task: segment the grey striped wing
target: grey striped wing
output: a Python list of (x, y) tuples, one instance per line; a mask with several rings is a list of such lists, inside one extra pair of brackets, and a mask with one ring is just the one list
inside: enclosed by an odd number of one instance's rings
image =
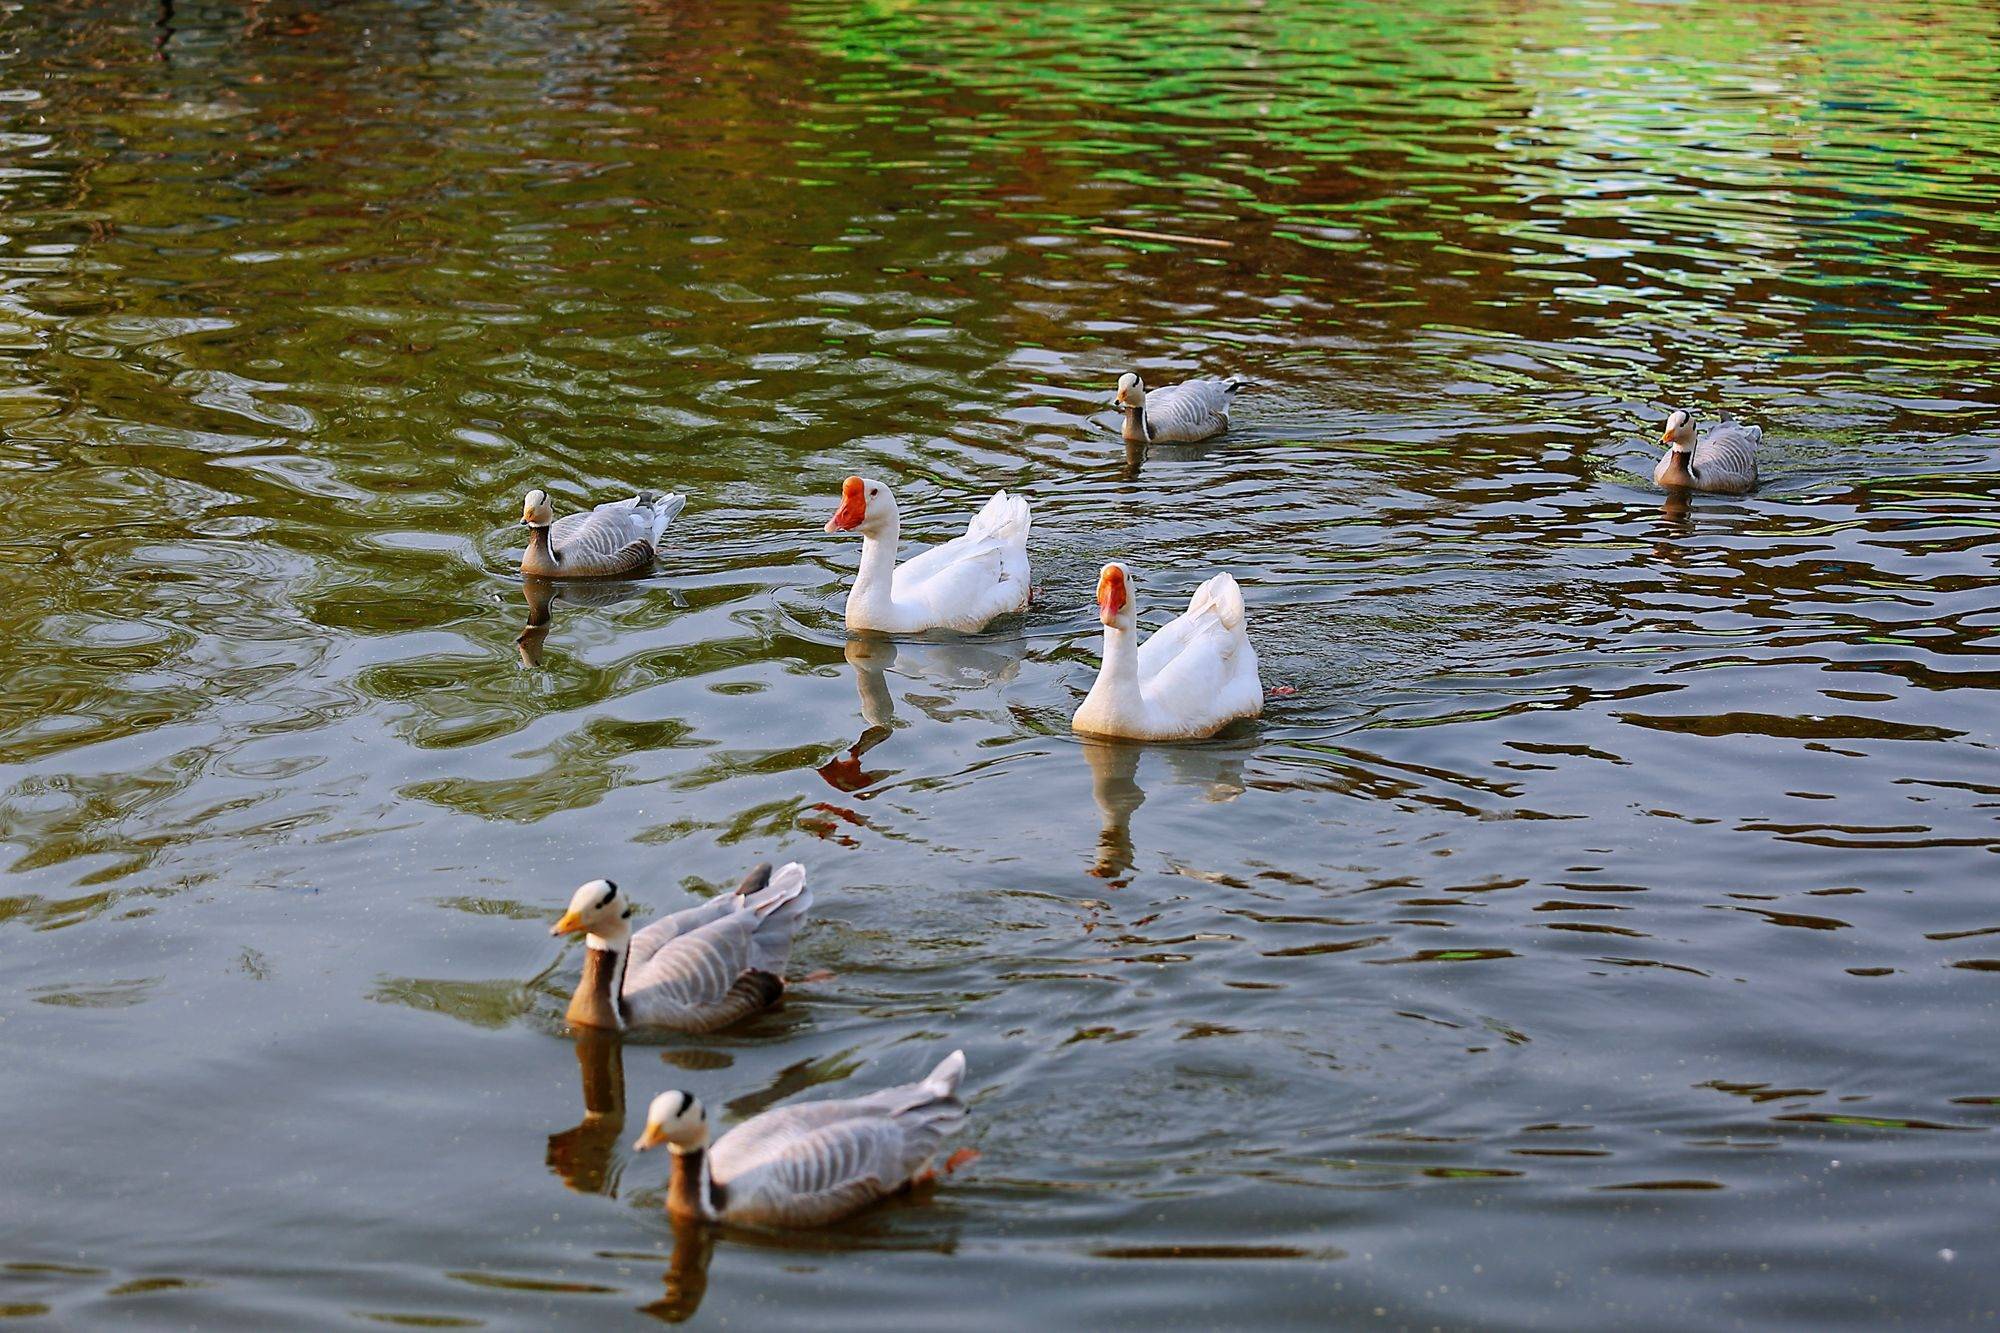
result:
[(706, 1032), (745, 1015), (744, 994), (736, 990), (739, 980), (751, 970), (751, 938), (760, 920), (753, 912), (737, 912), (678, 936), (661, 945), (641, 967), (628, 962), (623, 995), (634, 1025)]
[(566, 572), (582, 574), (631, 573), (650, 564), (653, 559), (653, 507), (638, 496), (628, 500), (601, 505), (588, 512), (568, 515), (555, 522), (550, 531), (550, 542)]
[(1235, 381), (1216, 379), (1199, 379), (1147, 392), (1145, 409), (1147, 430), (1155, 442), (1194, 442), (1226, 430)]
[(753, 868), (732, 892), (718, 895), (695, 905), (670, 914), (634, 933), (628, 947), (628, 975), (636, 975), (659, 949), (669, 940), (741, 910), (744, 905), (744, 895), (757, 892), (768, 884), (773, 867), (766, 863)]
[(741, 899), (734, 893), (717, 896), (651, 923), (633, 935), (628, 948), (628, 974), (636, 975), (667, 942), (736, 912), (741, 906)]
[(1692, 462), (1692, 469), (1697, 485), (1703, 489), (1749, 490), (1757, 483), (1756, 448), (1761, 439), (1761, 429), (1725, 422), (1697, 443)]
[(954, 1097), (897, 1114), (875, 1104), (876, 1097), (807, 1104), (763, 1115), (725, 1136), (711, 1151), (711, 1170), (726, 1189), (726, 1215), (732, 1220), (782, 1225), (808, 1225), (832, 1220), (903, 1188), (934, 1157), (947, 1131), (964, 1119), (965, 1109)]

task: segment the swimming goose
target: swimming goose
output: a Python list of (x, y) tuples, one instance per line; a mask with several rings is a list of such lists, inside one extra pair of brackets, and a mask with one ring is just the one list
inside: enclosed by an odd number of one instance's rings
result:
[(1668, 449), (1654, 469), (1653, 478), (1657, 485), (1726, 494), (1746, 494), (1755, 488), (1758, 479), (1755, 452), (1761, 440), (1761, 428), (1739, 425), (1726, 413), (1720, 423), (1697, 443), (1693, 416), (1687, 411), (1676, 409), (1668, 417), (1660, 440)]
[(525, 495), (522, 521), (530, 530), (530, 540), (521, 562), (522, 574), (538, 578), (593, 578), (630, 576), (647, 571), (656, 560), (661, 534), (686, 504), (684, 495), (643, 491), (629, 499), (599, 505), (592, 510), (555, 520), (547, 493), (538, 487)]
[[(673, 1216), (760, 1226), (799, 1227), (833, 1222), (872, 1202), (935, 1178), (932, 1160), (946, 1134), (964, 1120), (967, 1110), (956, 1094), (966, 1066), (962, 1052), (953, 1051), (924, 1080), (856, 1098), (821, 1100), (772, 1109), (741, 1123), (711, 1145), (706, 1109), (692, 1094), (678, 1090), (661, 1093), (651, 1104), (645, 1129), (633, 1147), (640, 1152), (665, 1142), (673, 1155), (667, 1209)], [(945, 1169), (967, 1154), (963, 1149)]]
[(1114, 562), (1102, 567), (1096, 598), (1104, 631), (1103, 661), (1095, 684), (1072, 718), (1074, 731), (1139, 740), (1180, 740), (1211, 736), (1236, 719), (1260, 716), (1264, 699), (1256, 653), (1248, 638), (1241, 590), (1229, 573), (1217, 574), (1201, 585), (1191, 597), (1187, 611), (1152, 634), (1142, 646), (1137, 640), (1135, 592), (1137, 580), (1124, 565)]
[(901, 522), (895, 498), (883, 483), (850, 475), (843, 484), (841, 505), (826, 525), (827, 532), (858, 531), (862, 537), (861, 562), (844, 610), (848, 629), (905, 634), (941, 628), (972, 633), (999, 616), (1026, 610), (1032, 592), (1026, 544), (1032, 522), (1028, 502), (1001, 490), (971, 519), (964, 536), (924, 550), (900, 565), (895, 562)]
[(1128, 372), (1120, 376), (1115, 404), (1124, 411), (1123, 436), (1126, 441), (1152, 443), (1201, 441), (1227, 430), (1233, 397), (1247, 382), (1240, 379), (1201, 378), (1148, 391), (1139, 374)]
[(753, 869), (735, 891), (665, 917), (634, 934), (629, 923), (633, 908), (614, 882), (602, 879), (583, 884), (574, 894), (569, 908), (550, 930), (553, 935), (587, 933), (584, 972), (566, 1014), (571, 1025), (617, 1029), (656, 1028), (687, 1032), (709, 1032), (775, 1005), (785, 992), (784, 972), (795, 931), (813, 899), (802, 865), (792, 862), (773, 874), (768, 864)]

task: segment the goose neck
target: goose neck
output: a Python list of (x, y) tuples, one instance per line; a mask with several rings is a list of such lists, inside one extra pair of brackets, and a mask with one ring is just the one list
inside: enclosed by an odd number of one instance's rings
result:
[(593, 935), (587, 939), (583, 972), (567, 1012), (567, 1020), (572, 1026), (622, 1030), (626, 1025), (628, 1014), (622, 991), (629, 937), (605, 938)]
[(716, 1188), (709, 1171), (707, 1147), (703, 1146), (687, 1149), (671, 1148), (671, 1169), (667, 1207), (670, 1214), (676, 1218), (713, 1220), (719, 1217), (721, 1209), (721, 1191)]
[(850, 600), (853, 604), (876, 611), (886, 611), (893, 600), (894, 573), (899, 536), (899, 523), (892, 514), (873, 529), (862, 531), (862, 553)]
[(528, 547), (523, 560), (524, 567), (536, 570), (554, 571), (560, 566), (560, 557), (553, 549), (550, 539), (550, 524), (529, 524), (530, 534)]
[(1088, 719), (1087, 729), (1117, 734), (1143, 721), (1145, 703), (1139, 679), (1137, 631), (1108, 624), (1104, 628), (1102, 659), (1099, 674), (1078, 715), (1079, 719)]
[(1140, 404), (1125, 407), (1123, 435), (1128, 441), (1151, 442), (1151, 435), (1144, 405)]

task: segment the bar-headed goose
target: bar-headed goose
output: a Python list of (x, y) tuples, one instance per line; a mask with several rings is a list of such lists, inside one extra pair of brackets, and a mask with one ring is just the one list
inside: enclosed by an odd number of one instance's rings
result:
[(1260, 716), (1264, 700), (1256, 653), (1247, 636), (1245, 610), (1240, 588), (1228, 573), (1217, 574), (1201, 585), (1191, 597), (1187, 611), (1139, 643), (1136, 624), (1136, 578), (1124, 565), (1114, 562), (1103, 566), (1096, 595), (1103, 629), (1103, 662), (1095, 684), (1072, 718), (1077, 732), (1140, 740), (1179, 740), (1209, 737), (1234, 720)]
[(1115, 404), (1123, 411), (1123, 438), (1128, 441), (1152, 443), (1197, 442), (1227, 430), (1233, 397), (1247, 382), (1240, 379), (1201, 378), (1148, 391), (1140, 375), (1128, 371), (1119, 378)]
[[(768, 1110), (733, 1128), (711, 1145), (707, 1110), (692, 1094), (679, 1090), (662, 1093), (651, 1103), (644, 1131), (633, 1147), (640, 1152), (665, 1142), (673, 1155), (667, 1209), (674, 1216), (759, 1226), (802, 1227), (833, 1222), (875, 1201), (935, 1178), (933, 1159), (947, 1133), (963, 1121), (968, 1111), (956, 1094), (966, 1066), (962, 1052), (953, 1051), (924, 1080), (859, 1097), (809, 1102)], [(968, 1150), (963, 1150), (944, 1166), (949, 1171)]]
[(773, 874), (768, 864), (753, 869), (735, 891), (671, 915), (633, 934), (629, 922), (634, 908), (613, 881), (599, 879), (578, 887), (566, 912), (550, 930), (555, 935), (587, 933), (584, 972), (566, 1014), (571, 1025), (617, 1029), (654, 1028), (686, 1032), (709, 1032), (775, 1005), (785, 992), (784, 974), (795, 930), (813, 900), (803, 866), (792, 862)]
[(1755, 488), (1758, 480), (1755, 452), (1761, 440), (1761, 427), (1739, 425), (1725, 413), (1720, 423), (1697, 443), (1694, 418), (1688, 411), (1676, 409), (1669, 414), (1660, 441), (1668, 448), (1654, 469), (1653, 478), (1657, 485), (1726, 494), (1746, 494)]
[(939, 628), (973, 633), (997, 617), (1026, 610), (1031, 592), (1027, 542), (1032, 522), (1028, 502), (1001, 490), (971, 519), (964, 536), (921, 551), (900, 565), (895, 562), (901, 521), (895, 499), (886, 484), (852, 475), (843, 484), (841, 505), (825, 526), (828, 532), (857, 531), (863, 536), (860, 566), (844, 607), (848, 629), (910, 634)]
[(550, 579), (625, 577), (646, 572), (656, 562), (661, 534), (686, 504), (684, 495), (643, 490), (639, 495), (555, 520), (547, 492), (537, 488), (525, 494), (522, 521), (530, 530), (530, 541), (520, 563), (524, 576)]

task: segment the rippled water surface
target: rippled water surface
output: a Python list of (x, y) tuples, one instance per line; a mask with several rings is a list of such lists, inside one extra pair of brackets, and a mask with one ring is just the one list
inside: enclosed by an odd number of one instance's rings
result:
[[(91, 1325), (622, 1327), (649, 1315), (735, 1326), (1608, 1326), (1975, 1326), (1995, 1319), (2000, 1090), (2000, 11), (1985, 3), (1239, 5), (403, 0), (22, 4), (0, 3), (0, 465), (4, 472), (0, 943), (0, 1313)], [(968, 1052), (976, 1164), (937, 1193), (805, 1238), (675, 1235), (626, 1106), (685, 1085), (733, 1120), (777, 1101), (911, 1078), (955, 1043)], [(544, 932), (577, 881), (609, 874), (657, 913), (771, 858), (807, 861), (820, 891), (789, 1004), (741, 1031), (694, 1040), (576, 1043), (560, 1017), (580, 960)], [(1146, 572), (1152, 624), (1217, 567), (1242, 579), (1272, 701), (1264, 719), (1199, 746), (1084, 745), (1066, 727), (1096, 665), (1095, 568), (1115, 556)], [(820, 527), (849, 471), (893, 482), (917, 541), (949, 534), (997, 486), (1031, 498), (1038, 597), (1029, 616), (969, 640), (848, 644), (838, 600), (858, 550)], [(516, 572), (520, 494), (545, 485), (565, 508), (644, 484), (692, 497), (656, 576), (530, 607)], [(1668, 404), (1730, 409), (1766, 428), (1763, 490), (1671, 504), (1645, 481)], [(1128, 451), (1106, 406), (1125, 369), (1250, 375), (1232, 433), (1211, 445)]]

